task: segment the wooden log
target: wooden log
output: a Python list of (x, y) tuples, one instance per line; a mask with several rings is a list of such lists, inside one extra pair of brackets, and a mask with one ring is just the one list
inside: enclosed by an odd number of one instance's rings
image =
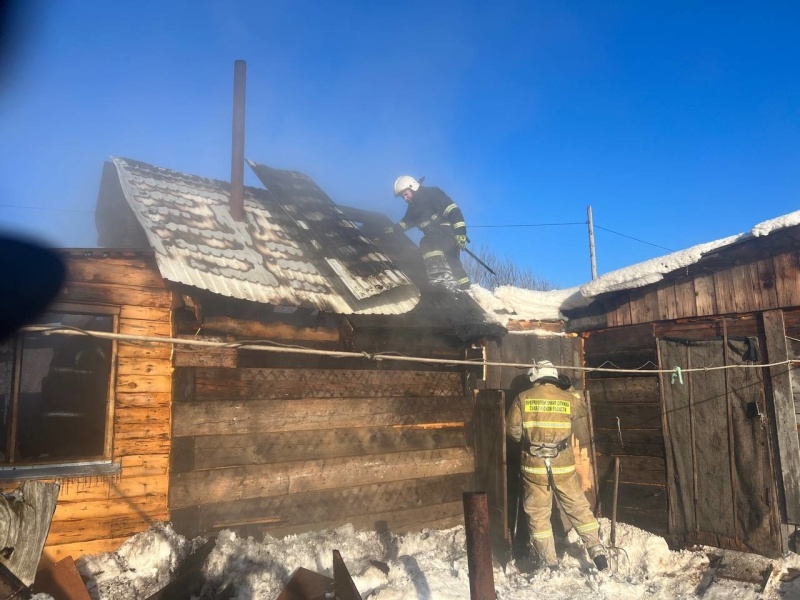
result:
[(119, 342), (117, 347), (118, 351), (117, 353), (119, 358), (132, 359), (169, 360), (172, 355), (172, 344), (146, 343), (137, 343)]
[[(786, 520), (789, 524), (800, 525), (800, 445), (789, 371), (788, 365), (777, 365), (769, 368), (772, 385), (772, 402), (777, 433), (777, 442), (784, 496), (784, 512)], [(767, 346), (767, 358), (770, 363), (786, 361), (788, 356), (782, 310), (764, 311), (763, 317)]]
[(60, 485), (56, 483), (45, 483), (33, 481), (26, 481), (20, 485), (18, 494), (0, 495), (0, 556), (0, 562), (27, 586), (32, 584), (48, 533), (58, 497)]
[(125, 322), (134, 320), (152, 323), (170, 323), (172, 314), (171, 310), (164, 308), (158, 308), (143, 306), (135, 306), (125, 305), (120, 308), (120, 319)]
[[(473, 473), (462, 473), (441, 476), (379, 483), (309, 492), (291, 495), (228, 501), (171, 511), (171, 517), (179, 532), (190, 535), (245, 524), (262, 524), (267, 530), (288, 532), (286, 528), (300, 528), (293, 531), (307, 530), (319, 524), (344, 524), (362, 516), (360, 523), (368, 523), (371, 517), (376, 530), (391, 528), (400, 522), (389, 518), (391, 514), (420, 509), (416, 516), (408, 516), (406, 523), (446, 518), (451, 514), (443, 505), (461, 503), (462, 493), (474, 486)], [(194, 513), (194, 525), (178, 530), (178, 523), (188, 524), (191, 520), (185, 517)], [(443, 515), (441, 509), (449, 512)]]
[(172, 304), (172, 292), (126, 285), (118, 285), (83, 283), (67, 283), (62, 288), (56, 300), (60, 302), (67, 302), (93, 304), (118, 305), (148, 306), (158, 308), (170, 308)]
[(145, 408), (170, 407), (170, 394), (163, 392), (151, 392), (139, 393), (135, 392), (131, 393), (118, 391), (116, 398), (116, 406), (117, 410), (131, 408)]
[(338, 520), (329, 520), (316, 522), (312, 524), (291, 525), (283, 527), (271, 527), (267, 525), (259, 527), (264, 533), (274, 537), (281, 537), (316, 530), (334, 529), (341, 526), (345, 522), (353, 525), (356, 531), (392, 532), (396, 535), (427, 529), (444, 529), (464, 524), (463, 502), (450, 502), (446, 503), (403, 510), (394, 510), (366, 515), (352, 516), (343, 517)]
[(121, 467), (121, 478), (129, 478), (143, 476), (163, 475), (168, 473), (169, 461), (169, 454), (149, 455), (141, 455), (121, 456), (119, 460)]
[(328, 457), (359, 456), (391, 452), (467, 446), (466, 428), (464, 423), (444, 424), (432, 429), (369, 427), (345, 429), (210, 436), (191, 437), (192, 469), (207, 469), (240, 465), (263, 464)]
[(241, 369), (199, 368), (196, 372), (196, 400), (293, 398), (368, 397), (384, 396), (451, 396), (463, 394), (462, 374), (430, 371), (396, 371), (340, 369), (336, 370), (314, 369)]
[(170, 483), (170, 508), (176, 508), (220, 502), (226, 499), (236, 500), (295, 494), (304, 492), (442, 475), (457, 473), (474, 472), (474, 455), (470, 448), (448, 448), (439, 450), (426, 450), (357, 457), (349, 457), (303, 461), (265, 465), (251, 465), (175, 474)]
[(178, 347), (175, 351), (174, 367), (211, 367), (234, 368), (240, 366), (240, 361), (241, 351), (234, 348), (208, 348), (200, 349), (182, 348)]
[(390, 398), (359, 398), (292, 400), (214, 401), (183, 403), (176, 403), (173, 408), (173, 435), (177, 437), (195, 435), (239, 434), (375, 426), (397, 426), (430, 423), (459, 423), (471, 420), (472, 407), (469, 399), (463, 396), (441, 397)]
[(278, 322), (266, 323), (262, 322), (222, 316), (211, 316), (204, 319), (202, 326), (203, 335), (214, 335), (219, 334), (232, 335), (238, 338), (251, 339), (287, 340), (294, 341), (298, 340), (339, 343), (339, 331), (337, 327), (298, 327)]

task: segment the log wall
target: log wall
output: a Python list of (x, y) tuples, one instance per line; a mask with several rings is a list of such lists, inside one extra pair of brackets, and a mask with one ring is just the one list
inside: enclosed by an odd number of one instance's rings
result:
[(170, 512), (177, 529), (187, 535), (206, 534), (225, 528), (281, 535), (351, 523), (360, 528), (399, 532), (426, 527), (447, 527), (463, 522), (462, 492), (474, 487), (475, 460), (472, 430), (473, 399), (465, 395), (462, 373), (449, 371), (307, 368), (255, 368), (184, 367), (176, 369), (173, 414), (173, 449)]
[[(171, 380), (171, 346), (143, 345), (120, 342), (117, 347), (112, 460), (120, 465), (120, 473), (112, 477), (77, 476), (63, 479), (57, 505), (43, 555), (45, 561), (57, 561), (64, 557), (115, 550), (129, 535), (145, 530), (151, 523), (168, 519), (167, 499), (170, 444)], [(96, 304), (119, 308), (119, 333), (170, 337), (172, 333), (171, 317), (172, 293), (167, 290), (157, 270), (151, 253), (93, 251), (65, 251), (62, 256), (67, 266), (67, 282), (56, 301), (89, 305)], [(8, 481), (3, 483), (3, 489), (14, 489), (19, 482)]]

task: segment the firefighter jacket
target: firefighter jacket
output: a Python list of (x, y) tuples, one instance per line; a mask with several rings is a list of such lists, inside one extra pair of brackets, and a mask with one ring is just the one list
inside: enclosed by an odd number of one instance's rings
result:
[(402, 220), (398, 222), (397, 226), (404, 231), (417, 226), (424, 234), (433, 236), (446, 235), (451, 238), (456, 235), (466, 235), (466, 226), (461, 209), (438, 187), (432, 187), (420, 186), (408, 204), (406, 213)]
[(550, 455), (549, 460), (554, 482), (565, 481), (575, 473), (575, 460), (571, 444), (572, 422), (576, 409), (585, 410), (578, 401), (581, 396), (572, 388), (565, 390), (555, 384), (556, 379), (546, 378), (534, 383), (533, 387), (517, 395), (513, 401), (507, 415), (506, 425), (508, 437), (522, 443), (521, 469), (524, 478), (539, 485), (548, 485), (548, 476), (545, 458), (537, 455)]

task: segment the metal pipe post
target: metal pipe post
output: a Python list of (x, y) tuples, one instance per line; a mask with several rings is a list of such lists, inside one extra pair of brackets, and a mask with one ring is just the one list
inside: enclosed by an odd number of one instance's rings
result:
[(487, 494), (483, 492), (464, 492), (463, 498), (466, 534), (466, 539), (471, 600), (496, 600), (496, 595), (493, 578), (492, 557), (489, 530), (489, 515)]
[(595, 246), (593, 222), (592, 208), (590, 204), (587, 208), (589, 241), (590, 249), (591, 272), (591, 276), (593, 280), (597, 278), (597, 270), (596, 263)]
[(246, 62), (242, 60), (236, 60), (234, 66), (234, 87), (232, 141), (231, 170), (231, 186), (230, 213), (235, 221), (243, 221), (244, 167), (245, 117)]

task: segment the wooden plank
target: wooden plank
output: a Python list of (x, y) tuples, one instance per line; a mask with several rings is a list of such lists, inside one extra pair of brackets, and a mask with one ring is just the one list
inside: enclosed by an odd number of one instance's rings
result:
[(462, 377), (460, 373), (425, 371), (395, 371), (338, 369), (246, 369), (198, 368), (196, 374), (196, 400), (239, 399), (362, 397), (413, 396), (451, 396), (464, 394)]
[(67, 259), (67, 282), (83, 282), (99, 284), (110, 284), (131, 285), (161, 289), (165, 289), (166, 285), (152, 259), (148, 260), (135, 257), (112, 256), (79, 258), (73, 255)]
[(127, 536), (109, 539), (101, 539), (64, 544), (55, 544), (45, 546), (42, 558), (42, 564), (50, 564), (55, 563), (69, 556), (76, 558), (86, 555), (96, 555), (102, 553), (116, 551), (129, 538)]
[(133, 306), (127, 305), (120, 308), (120, 318), (126, 321), (135, 320), (144, 321), (152, 323), (170, 323), (172, 314), (171, 310), (164, 308), (156, 308), (144, 306)]
[[(620, 456), (620, 482), (629, 483), (652, 484), (666, 486), (666, 468), (664, 458), (649, 456)], [(597, 457), (598, 477), (605, 482), (613, 481), (613, 471), (614, 457), (601, 455)]]
[(117, 391), (122, 393), (127, 392), (136, 392), (140, 393), (153, 392), (158, 392), (167, 393), (171, 391), (171, 377), (168, 375), (137, 375), (121, 374), (117, 379)]
[(712, 315), (718, 314), (716, 298), (716, 292), (713, 274), (709, 273), (699, 273), (694, 276), (693, 284), (695, 293), (695, 298), (696, 314), (699, 316)]
[(137, 408), (128, 407), (122, 408), (118, 407), (115, 413), (114, 420), (115, 431), (119, 432), (126, 428), (136, 427), (137, 428), (141, 426), (147, 427), (157, 425), (169, 424), (171, 411), (169, 406), (153, 406)]
[(158, 375), (171, 376), (172, 371), (172, 367), (169, 360), (157, 359), (159, 360), (152, 360), (144, 358), (118, 358), (118, 374), (128, 376), (133, 375), (137, 376), (146, 375)]
[(173, 332), (171, 322), (148, 321), (133, 319), (120, 318), (119, 323), (120, 333), (128, 335), (166, 337), (171, 337)]
[(631, 309), (629, 298), (629, 294), (626, 292), (621, 292), (615, 298), (618, 304), (614, 313), (614, 321), (617, 326), (628, 325), (632, 324)]
[(160, 308), (170, 308), (172, 303), (172, 293), (168, 291), (161, 291), (150, 288), (144, 288), (126, 285), (117, 285), (82, 283), (66, 283), (55, 300), (59, 302), (95, 303), (100, 304), (146, 306)]
[(48, 546), (53, 545), (68, 544), (106, 539), (131, 535), (143, 531), (156, 522), (168, 520), (169, 512), (159, 506), (153, 507), (141, 507), (136, 511), (126, 515), (115, 516), (95, 515), (91, 518), (72, 521), (60, 521), (52, 523), (47, 542)]
[(769, 257), (758, 260), (756, 264), (757, 268), (759, 292), (760, 292), (760, 305), (762, 310), (767, 309), (775, 308), (779, 307), (776, 283), (775, 270), (772, 258)]
[[(772, 401), (774, 412), (781, 477), (784, 495), (784, 508), (787, 524), (800, 525), (800, 444), (798, 440), (798, 431), (791, 388), (790, 372), (787, 365), (777, 365), (769, 368), (772, 385)], [(783, 315), (783, 310), (764, 311), (763, 318), (767, 347), (767, 356), (770, 363), (780, 362), (788, 360)]]
[(60, 528), (67, 528), (68, 524), (85, 520), (90, 521), (99, 516), (110, 517), (122, 517), (136, 514), (140, 511), (153, 511), (161, 508), (166, 509), (166, 493), (138, 497), (65, 503), (59, 502), (53, 517), (53, 523), (59, 523)]
[(20, 485), (20, 494), (9, 496), (0, 495), (0, 548), (5, 549), (0, 556), (0, 563), (9, 570), (28, 587), (33, 583), (39, 561), (45, 542), (56, 505), (60, 487), (59, 483), (45, 483), (28, 480)]
[(775, 280), (778, 303), (779, 307), (792, 307), (800, 305), (800, 269), (798, 265), (798, 251), (791, 251), (773, 257), (773, 261), (775, 273)]
[(694, 282), (692, 277), (683, 276), (679, 279), (673, 280), (676, 306), (676, 318), (694, 317), (697, 313), (695, 298)]
[(659, 306), (659, 320), (670, 320), (678, 318), (678, 312), (677, 301), (673, 284), (669, 281), (661, 281), (656, 286), (656, 290)]
[(587, 389), (591, 392), (593, 403), (649, 403), (659, 403), (658, 382), (656, 376), (645, 377), (603, 378), (594, 378), (587, 380)]
[(163, 475), (168, 473), (169, 461), (169, 454), (161, 454), (159, 455), (132, 455), (121, 457), (119, 460), (121, 467), (121, 478), (129, 478), (141, 476)]
[(156, 433), (149, 431), (141, 432), (135, 438), (131, 432), (128, 437), (115, 436), (113, 452), (115, 458), (131, 455), (150, 454), (168, 454), (170, 450), (170, 438), (167, 426), (166, 431), (159, 427)]
[(761, 309), (761, 292), (757, 266), (753, 263), (748, 263), (731, 267), (731, 274), (733, 279), (736, 283), (735, 306), (737, 313), (741, 313), (753, 311)]
[(148, 343), (147, 344), (118, 342), (118, 355), (120, 358), (131, 359), (168, 360), (172, 357), (172, 348), (171, 344)]
[(335, 488), (459, 473), (474, 472), (474, 454), (471, 449), (463, 447), (373, 455), (366, 457), (346, 457), (261, 465), (251, 465), (175, 474), (170, 484), (170, 508), (176, 508), (234, 500), (294, 494)]
[(173, 408), (173, 434), (177, 436), (255, 433), (376, 426), (398, 426), (431, 423), (459, 423), (470, 420), (472, 406), (464, 396), (439, 397), (387, 398), (372, 397), (362, 398), (278, 400), (226, 401), (214, 401), (183, 403), (176, 403)]
[(116, 395), (116, 405), (117, 409), (136, 408), (145, 408), (166, 407), (170, 407), (170, 394), (163, 392), (131, 393), (119, 392)]
[(736, 307), (737, 281), (734, 280), (730, 269), (725, 269), (715, 272), (713, 275), (716, 295), (717, 307), (719, 314), (729, 314), (736, 313)]
[(169, 477), (167, 473), (152, 475), (144, 475), (121, 478), (110, 486), (109, 498), (123, 498), (129, 500), (133, 498), (147, 497), (148, 498), (162, 498), (165, 500), (169, 485)]
[[(254, 464), (263, 464), (328, 457), (357, 456), (402, 451), (467, 446), (467, 436), (464, 422), (421, 429), (369, 427), (346, 429), (301, 431), (236, 435), (200, 436), (191, 438), (191, 470)], [(175, 438), (174, 442), (187, 438)]]
[(627, 429), (653, 429), (660, 430), (662, 426), (661, 421), (661, 410), (659, 404), (650, 402), (646, 403), (601, 403), (594, 401), (594, 427), (607, 429), (622, 428), (623, 440)]
[[(389, 482), (308, 492), (298, 494), (245, 500), (226, 501), (200, 507), (198, 531), (190, 534), (205, 532), (245, 523), (260, 523), (269, 530), (310, 525), (335, 522), (343, 524), (356, 517), (375, 517), (375, 529), (380, 530), (387, 513), (430, 507), (434, 512), (438, 506), (462, 501), (462, 493), (474, 487), (474, 473), (462, 473), (442, 476)], [(171, 516), (173, 520), (180, 517), (180, 510), (173, 510)]]

